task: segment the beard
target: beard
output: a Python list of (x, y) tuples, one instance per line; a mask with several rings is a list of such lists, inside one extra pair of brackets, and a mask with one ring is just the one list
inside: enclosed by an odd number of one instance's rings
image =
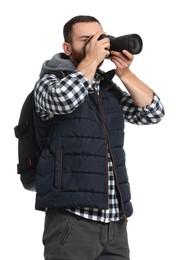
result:
[(83, 50), (79, 51), (75, 50), (72, 46), (72, 54), (70, 55), (70, 59), (73, 63), (76, 67), (84, 58), (84, 55)]

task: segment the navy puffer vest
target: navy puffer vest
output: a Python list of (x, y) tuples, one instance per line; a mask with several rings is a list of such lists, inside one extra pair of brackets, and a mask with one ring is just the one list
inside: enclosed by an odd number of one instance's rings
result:
[(123, 116), (118, 99), (111, 89), (107, 89), (102, 83), (99, 96), (95, 93), (88, 95), (85, 100), (75, 111), (70, 114), (62, 115), (59, 120), (58, 124), (52, 139), (50, 147), (44, 149), (40, 158), (37, 169), (36, 190), (37, 188), (36, 205), (36, 209), (43, 210), (47, 207), (80, 208), (86, 207), (104, 209), (108, 209), (108, 147), (112, 157), (116, 187), (118, 192), (120, 205), (127, 218), (132, 214), (132, 210), (130, 190), (127, 173), (125, 165), (125, 154), (123, 149), (124, 135), (124, 121)]

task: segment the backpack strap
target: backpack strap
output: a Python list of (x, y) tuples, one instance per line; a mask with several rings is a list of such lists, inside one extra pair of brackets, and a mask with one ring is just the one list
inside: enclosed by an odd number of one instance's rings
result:
[(23, 134), (26, 130), (29, 124), (27, 120), (26, 122), (24, 122), (18, 125), (14, 128), (15, 136), (15, 137), (19, 139)]
[(24, 172), (25, 170), (30, 169), (35, 167), (37, 162), (37, 158), (35, 157), (29, 157), (31, 158), (27, 158), (27, 159), (22, 161), (18, 164), (17, 165), (17, 173), (20, 174)]
[[(15, 128), (14, 126), (15, 137), (19, 139), (25, 132), (29, 126), (29, 124), (28, 120), (20, 122), (19, 123)], [(30, 104), (31, 106), (33, 103), (33, 91), (34, 91), (33, 89), (27, 97), (24, 103), (26, 102)], [(27, 100), (31, 99), (30, 100), (30, 101)], [(28, 108), (31, 109), (31, 107)]]

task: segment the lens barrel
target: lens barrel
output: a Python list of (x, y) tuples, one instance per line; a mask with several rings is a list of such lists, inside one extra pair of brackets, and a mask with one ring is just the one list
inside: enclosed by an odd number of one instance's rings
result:
[(109, 35), (106, 36), (109, 38), (110, 42), (110, 52), (111, 50), (120, 52), (125, 49), (126, 50), (130, 52), (132, 54), (138, 54), (142, 51), (143, 45), (143, 43), (141, 37), (137, 34), (130, 34), (122, 36), (118, 37), (114, 37)]

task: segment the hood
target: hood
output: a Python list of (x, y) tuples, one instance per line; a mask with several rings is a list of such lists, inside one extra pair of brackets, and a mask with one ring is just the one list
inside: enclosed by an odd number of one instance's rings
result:
[[(40, 77), (41, 77), (45, 74), (53, 74), (60, 78), (62, 77), (62, 73), (66, 73), (64, 74), (66, 75), (76, 70), (76, 68), (69, 58), (69, 57), (64, 54), (66, 53), (56, 53), (51, 59), (44, 62), (40, 73)], [(105, 73), (105, 72), (99, 69), (96, 71), (109, 83), (111, 83), (113, 78), (115, 74), (115, 69), (113, 69)]]
[(40, 77), (44, 75), (45, 74), (51, 74), (49, 73), (57, 74), (62, 71), (67, 72), (71, 72), (75, 70), (76, 68), (66, 55), (63, 53), (57, 53), (59, 54), (55, 54), (51, 59), (44, 62), (42, 66), (41, 72), (40, 73)]

